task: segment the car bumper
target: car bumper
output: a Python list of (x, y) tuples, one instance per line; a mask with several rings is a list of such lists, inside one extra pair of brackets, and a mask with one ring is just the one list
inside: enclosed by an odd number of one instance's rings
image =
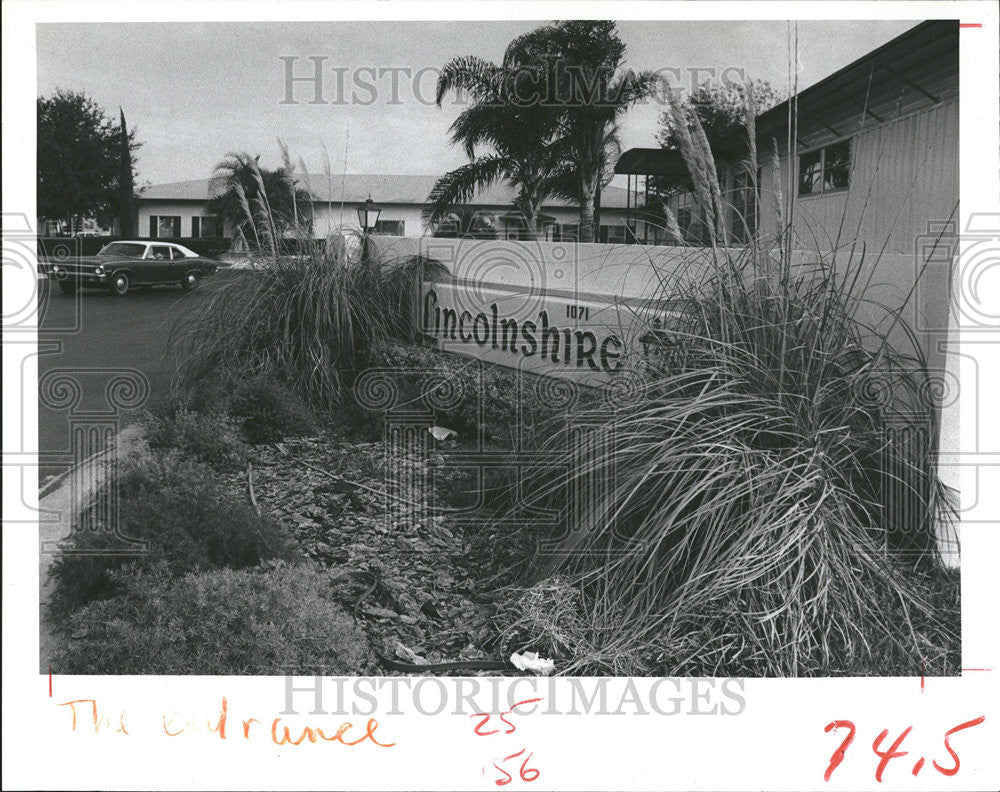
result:
[(49, 271), (48, 276), (49, 279), (56, 282), (63, 282), (76, 283), (82, 286), (107, 286), (109, 277), (105, 274), (98, 275), (91, 272), (73, 272), (62, 270), (57, 273)]

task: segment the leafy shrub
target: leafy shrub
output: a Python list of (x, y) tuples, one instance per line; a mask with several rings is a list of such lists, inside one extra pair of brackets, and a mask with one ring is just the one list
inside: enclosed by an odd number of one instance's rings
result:
[(256, 444), (281, 440), (287, 436), (306, 432), (312, 427), (312, 419), (309, 411), (297, 394), (270, 379), (261, 377), (239, 383), (233, 392), (229, 405), (230, 414), (238, 420), (249, 442)]
[[(123, 536), (148, 541), (148, 552), (142, 555), (107, 555), (108, 544), (115, 544), (103, 505), (115, 482), (108, 482), (84, 511), (62, 555), (54, 562), (51, 573), (56, 584), (51, 607), (57, 617), (94, 599), (106, 598), (117, 593), (115, 581), (108, 573), (127, 564), (144, 567), (163, 560), (174, 574), (216, 567), (248, 567), (270, 558), (292, 559), (298, 556), (295, 546), (272, 519), (258, 516), (250, 505), (227, 494), (217, 483), (211, 468), (175, 451), (126, 460), (116, 479), (118, 491), (117, 524)], [(90, 550), (99, 554), (82, 556)]]
[(326, 577), (311, 567), (272, 561), (252, 570), (213, 569), (174, 577), (163, 562), (145, 570), (131, 566), (110, 573), (117, 596), (91, 604), (71, 614), (63, 639), (64, 645), (52, 661), (55, 668), (70, 674), (202, 674), (271, 675), (287, 673), (358, 674), (366, 662), (368, 650), (356, 623), (339, 606), (323, 596)]
[(183, 407), (165, 415), (147, 414), (143, 421), (147, 441), (152, 448), (173, 448), (178, 449), (202, 461), (223, 469), (243, 466), (246, 462), (248, 450), (241, 437), (238, 424), (223, 412), (215, 411), (208, 413), (193, 412)]

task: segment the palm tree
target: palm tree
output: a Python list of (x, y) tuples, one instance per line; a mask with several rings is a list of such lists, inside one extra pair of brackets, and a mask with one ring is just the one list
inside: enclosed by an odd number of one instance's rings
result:
[[(621, 154), (621, 145), (618, 126), (614, 125), (607, 129), (599, 169), (599, 174), (591, 200), (592, 212), (592, 222), (591, 226), (595, 233), (600, 227), (601, 192), (610, 182), (614, 175), (614, 167)], [(588, 200), (587, 195), (583, 192), (581, 181), (578, 177), (578, 169), (571, 160), (566, 160), (562, 165), (553, 179), (552, 193), (582, 208)]]
[[(449, 91), (466, 91), (473, 104), (460, 114), (450, 128), (451, 143), (463, 146), (470, 162), (442, 176), (432, 190), (424, 216), (429, 223), (435, 222), (472, 198), (476, 192), (499, 181), (506, 181), (516, 188), (515, 207), (523, 217), (529, 236), (537, 235), (537, 217), (542, 204), (551, 192), (550, 182), (562, 159), (560, 151), (551, 144), (558, 127), (558, 119), (552, 109), (539, 103), (524, 103), (515, 98), (522, 71), (497, 65), (476, 56), (454, 58), (443, 68), (437, 83), (436, 101), (439, 107)], [(478, 153), (481, 147), (489, 149), (486, 153)]]
[(253, 157), (246, 153), (232, 152), (216, 165), (209, 189), (210, 199), (207, 205), (208, 212), (229, 222), (235, 230), (236, 234), (260, 247), (262, 238), (273, 221), (273, 235), (279, 238), (300, 224), (307, 224), (310, 216), (311, 196), (307, 190), (299, 186), (291, 169), (283, 167), (272, 170), (259, 165), (260, 155)]
[(587, 242), (594, 240), (594, 199), (603, 179), (607, 177), (610, 169), (608, 159), (611, 143), (617, 139), (615, 132), (617, 122), (627, 109), (641, 99), (653, 95), (661, 79), (653, 72), (618, 71), (625, 55), (625, 46), (619, 37), (614, 21), (575, 20), (555, 22), (518, 37), (507, 47), (504, 64), (510, 68), (513, 64), (538, 64), (537, 68), (544, 69), (548, 103), (559, 108), (559, 132), (552, 144), (568, 166), (575, 183), (571, 194), (580, 206), (579, 240)]

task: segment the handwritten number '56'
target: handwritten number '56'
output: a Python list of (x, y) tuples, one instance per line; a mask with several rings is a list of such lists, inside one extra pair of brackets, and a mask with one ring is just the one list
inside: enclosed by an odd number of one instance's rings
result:
[[(529, 753), (520, 766), (519, 774), (521, 779), (526, 782), (530, 782), (535, 780), (540, 776), (540, 772), (536, 769), (527, 767), (527, 764), (533, 754)], [(494, 780), (497, 786), (504, 786), (508, 784), (512, 781), (512, 775), (505, 770), (498, 764), (494, 761), (493, 766), (505, 777)], [(505, 762), (524, 754), (526, 748), (521, 750), (504, 758), (500, 762)]]

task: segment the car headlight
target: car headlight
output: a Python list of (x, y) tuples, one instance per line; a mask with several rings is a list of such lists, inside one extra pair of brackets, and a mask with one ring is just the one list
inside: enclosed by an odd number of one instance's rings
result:
[(57, 274), (58, 275), (60, 273), (61, 269), (58, 265), (53, 265), (52, 270), (53, 274)]
[(104, 274), (104, 270), (103, 266), (99, 265), (95, 267), (95, 275), (99, 276), (103, 276)]

